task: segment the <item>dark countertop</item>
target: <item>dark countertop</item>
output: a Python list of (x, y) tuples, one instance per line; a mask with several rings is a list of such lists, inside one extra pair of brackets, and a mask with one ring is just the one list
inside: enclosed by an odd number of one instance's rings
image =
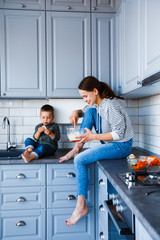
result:
[[(55, 154), (50, 156), (34, 160), (33, 160), (29, 163), (27, 164), (58, 164), (59, 162), (60, 157), (64, 156), (69, 150), (72, 150), (70, 149), (58, 149), (56, 153), (55, 151)], [(22, 158), (20, 159), (13, 159), (7, 160), (9, 159), (5, 160), (7, 159), (3, 160), (0, 160), (0, 165), (18, 164), (26, 164)], [(73, 164), (73, 159), (70, 160), (62, 163), (61, 164), (65, 163), (69, 164)]]
[[(112, 184), (131, 210), (142, 224), (147, 231), (154, 240), (160, 240), (160, 210), (159, 212), (160, 206), (160, 192), (154, 193), (150, 195), (146, 196), (145, 193), (151, 190), (158, 189), (158, 187), (135, 187), (128, 189), (127, 185), (120, 180), (117, 174), (122, 174), (129, 171), (129, 166), (126, 159), (119, 159), (115, 160), (101, 160), (97, 163)], [(44, 158), (32, 161), (28, 164), (59, 164), (59, 158), (67, 153), (71, 149), (59, 149), (54, 155)], [(23, 159), (17, 159), (13, 160), (0, 160), (0, 165), (21, 164), (19, 165), (26, 164)], [(133, 148), (132, 151), (135, 155), (156, 155), (137, 148)], [(69, 160), (69, 161), (61, 163), (73, 164), (73, 159)]]
[[(152, 238), (154, 240), (159, 240), (160, 238), (160, 192), (157, 192), (147, 196), (146, 197), (145, 193), (153, 190), (160, 189), (159, 187), (150, 187), (146, 186), (142, 187), (136, 187), (128, 188), (126, 184), (122, 182), (118, 176), (118, 174), (122, 174), (129, 171), (129, 167), (127, 162), (126, 159), (119, 159), (115, 160), (104, 160), (98, 161), (98, 164), (104, 173), (115, 188), (120, 196), (121, 196), (128, 206), (132, 211), (137, 218), (142, 224)], [(147, 152), (139, 149), (134, 149), (133, 148), (132, 153), (136, 155), (152, 155)], [(160, 170), (158, 166), (154, 167), (150, 167), (152, 171), (152, 168), (156, 168), (156, 170)]]

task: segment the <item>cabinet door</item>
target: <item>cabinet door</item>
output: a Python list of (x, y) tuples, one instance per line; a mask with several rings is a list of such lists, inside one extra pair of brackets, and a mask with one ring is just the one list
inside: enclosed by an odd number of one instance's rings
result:
[(45, 228), (45, 210), (25, 210), (21, 211), (5, 211), (0, 213), (0, 227), (1, 225), (0, 238), (2, 240), (29, 240), (42, 240), (46, 239)]
[(90, 9), (90, 0), (47, 0), (46, 3), (46, 9), (48, 10), (65, 11), (89, 11)]
[(138, 240), (153, 240), (150, 236), (147, 231), (148, 230), (144, 228), (140, 221), (136, 218), (135, 219), (135, 239)]
[(11, 187), (15, 186), (16, 187), (35, 186), (41, 186), (45, 185), (45, 166), (44, 164), (40, 165), (41, 164), (30, 165), (26, 164), (28, 165), (1, 165), (0, 168), (0, 186), (3, 187)]
[(91, 65), (90, 61), (91, 57), (90, 50), (90, 17), (89, 13), (64, 13), (47, 12), (47, 79), (47, 93), (48, 97), (70, 98), (75, 97), (80, 97), (78, 91), (78, 85), (83, 78), (91, 73)]
[(122, 65), (123, 63), (122, 70), (122, 93), (125, 93), (133, 90), (141, 86), (139, 83), (142, 79), (142, 68), (141, 66), (142, 58), (141, 39), (142, 41), (141, 30), (141, 1), (137, 0), (126, 0), (124, 1), (123, 10), (123, 26), (122, 33), (124, 37), (123, 39), (122, 46), (122, 54), (123, 59)]
[(143, 59), (144, 64), (143, 69), (143, 78), (145, 78), (159, 71), (160, 71), (160, 27), (159, 29), (160, 21), (160, 16), (159, 12), (160, 6), (160, 1), (158, 0), (146, 0), (142, 2), (144, 3), (143, 7), (144, 11), (143, 16), (143, 28), (144, 32), (143, 45), (142, 45), (144, 50)]
[(1, 48), (1, 93), (2, 97), (44, 97), (46, 96), (46, 87), (45, 56), (45, 13), (38, 11), (25, 11), (5, 10), (1, 12), (0, 26), (1, 32), (0, 36)]
[(105, 82), (112, 87), (113, 77), (113, 60), (112, 62), (113, 56), (113, 27), (114, 19), (112, 14), (109, 15), (101, 13), (96, 13), (92, 15), (92, 74), (100, 80)]
[(45, 9), (45, 0), (22, 0), (24, 1), (20, 0), (2, 0), (0, 1), (3, 8), (18, 9)]
[(100, 12), (115, 12), (116, 2), (115, 0), (91, 0), (91, 10), (95, 12), (97, 11)]
[(62, 208), (62, 207), (58, 209), (48, 210), (47, 213), (47, 236), (48, 236), (47, 240), (83, 240), (93, 240), (95, 239), (94, 220), (94, 208), (89, 208), (89, 213), (83, 217), (74, 225), (70, 227), (66, 226), (65, 222), (71, 215), (74, 209), (72, 208)]

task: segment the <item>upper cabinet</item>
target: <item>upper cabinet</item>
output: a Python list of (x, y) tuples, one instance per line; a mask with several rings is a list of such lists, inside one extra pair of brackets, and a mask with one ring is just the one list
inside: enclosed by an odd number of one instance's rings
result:
[(90, 11), (90, 0), (70, 0), (72, 1), (64, 0), (47, 0), (46, 3), (46, 9), (48, 10), (65, 11)]
[(89, 13), (75, 13), (47, 12), (47, 97), (66, 98), (72, 98), (79, 97), (78, 90), (78, 85), (82, 79), (86, 76), (91, 74), (91, 54), (90, 47), (91, 49), (90, 41), (91, 43), (90, 34), (90, 17)]
[(142, 26), (143, 34), (143, 47), (144, 51), (143, 52), (143, 78), (145, 78), (159, 71), (160, 71), (160, 27), (159, 29), (160, 21), (160, 11), (159, 13), (160, 7), (160, 1), (158, 0), (146, 0), (141, 2), (143, 2), (143, 22)]
[(0, 7), (6, 8), (9, 9), (23, 9), (21, 10), (29, 9), (33, 9), (40, 10), (45, 9), (45, 0), (13, 0), (15, 1), (11, 0), (0, 0)]
[(119, 54), (120, 55), (118, 60), (119, 60), (117, 66), (121, 68), (120, 85), (121, 89), (121, 93), (125, 93), (141, 86), (142, 85), (138, 84), (141, 81), (142, 77), (142, 69), (141, 64), (142, 60), (141, 45), (142, 38), (141, 27), (141, 14), (140, 9), (141, 11), (141, 1), (137, 0), (125, 0), (122, 5), (117, 15), (117, 23), (119, 27), (119, 29), (117, 26), (117, 42), (118, 46), (117, 46)]
[(1, 53), (1, 97), (35, 97), (46, 97), (46, 80), (45, 57), (45, 13), (38, 11), (0, 10), (0, 27), (1, 35), (0, 33)]
[(114, 14), (97, 13), (93, 13), (95, 14), (92, 14), (92, 75), (105, 82), (112, 87), (114, 87), (113, 84), (113, 71), (114, 73), (113, 66), (113, 60), (114, 38), (113, 33), (114, 25), (114, 21), (115, 17)]
[(91, 3), (91, 11), (96, 12), (116, 12), (116, 8), (118, 4), (118, 2), (121, 0), (92, 0)]
[[(116, 15), (116, 50), (117, 48), (116, 64), (117, 92), (120, 94), (125, 94), (138, 89), (139, 96), (141, 96), (141, 86), (142, 80), (146, 78), (159, 71), (160, 71), (160, 32), (159, 27), (160, 19), (160, 15), (158, 10), (160, 9), (160, 0), (122, 0), (122, 3)], [(142, 92), (144, 91), (142, 87)]]

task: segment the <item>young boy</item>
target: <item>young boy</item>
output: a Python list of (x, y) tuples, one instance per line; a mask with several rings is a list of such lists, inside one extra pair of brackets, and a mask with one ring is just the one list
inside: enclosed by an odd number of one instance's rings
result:
[(57, 124), (53, 123), (52, 122), (54, 118), (54, 108), (50, 105), (45, 105), (41, 107), (40, 113), (40, 117), (41, 123), (36, 126), (35, 128), (35, 132), (32, 137), (35, 139), (29, 138), (28, 137), (25, 141), (25, 146), (26, 150), (24, 154), (22, 154), (22, 157), (26, 163), (28, 163), (34, 159), (37, 159), (42, 156), (47, 156), (53, 154), (58, 148), (58, 143), (57, 143), (60, 138), (60, 134), (59, 127)]

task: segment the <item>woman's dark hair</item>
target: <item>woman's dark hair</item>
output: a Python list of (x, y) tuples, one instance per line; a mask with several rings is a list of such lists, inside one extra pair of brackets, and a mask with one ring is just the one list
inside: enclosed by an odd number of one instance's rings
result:
[(85, 77), (80, 83), (78, 87), (81, 90), (89, 91), (93, 91), (95, 87), (97, 89), (100, 97), (102, 98), (106, 98), (111, 99), (116, 98), (123, 99), (123, 98), (116, 95), (109, 85), (104, 82), (99, 81), (98, 79), (93, 76), (87, 76), (89, 77)]
[(53, 116), (54, 114), (54, 109), (51, 105), (45, 104), (47, 105), (43, 105), (41, 108), (41, 111), (51, 112)]

